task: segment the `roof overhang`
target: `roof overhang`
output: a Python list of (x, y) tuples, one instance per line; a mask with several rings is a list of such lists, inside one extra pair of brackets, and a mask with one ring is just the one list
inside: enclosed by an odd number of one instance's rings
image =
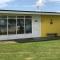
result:
[(35, 11), (22, 11), (10, 10), (0, 10), (0, 14), (3, 14), (1, 13), (6, 14), (30, 14), (35, 15), (33, 14), (38, 15), (60, 15), (60, 12), (47, 12)]
[(20, 11), (0, 11), (0, 13), (12, 14), (41, 14), (36, 12), (32, 12)]

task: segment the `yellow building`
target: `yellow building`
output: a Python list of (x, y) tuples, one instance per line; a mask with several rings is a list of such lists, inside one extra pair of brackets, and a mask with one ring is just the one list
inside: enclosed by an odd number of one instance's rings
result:
[(41, 32), (42, 36), (41, 34), (42, 37), (47, 37), (49, 33), (50, 34), (52, 34), (50, 35), (54, 34), (58, 36), (60, 36), (60, 26), (59, 28), (60, 24), (60, 15), (59, 15), (53, 14), (55, 15), (42, 15), (41, 18), (41, 30), (42, 34)]
[(59, 28), (60, 24), (60, 13), (56, 12), (45, 12), (31, 11), (23, 11), (9, 10), (0, 10), (0, 40), (4, 40), (19, 39), (31, 38), (40, 37), (50, 37), (48, 36), (53, 37), (51, 36), (55, 37), (60, 36), (60, 26)]

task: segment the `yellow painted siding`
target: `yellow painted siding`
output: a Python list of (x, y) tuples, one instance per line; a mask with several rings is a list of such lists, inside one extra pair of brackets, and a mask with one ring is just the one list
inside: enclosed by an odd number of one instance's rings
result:
[[(41, 19), (41, 36), (43, 37), (47, 37), (47, 33), (57, 33), (58, 35), (59, 37), (60, 35), (60, 16), (53, 16), (49, 15), (51, 16), (47, 15), (45, 15), (43, 16), (42, 14)], [(54, 24), (50, 24), (51, 18), (53, 23)]]

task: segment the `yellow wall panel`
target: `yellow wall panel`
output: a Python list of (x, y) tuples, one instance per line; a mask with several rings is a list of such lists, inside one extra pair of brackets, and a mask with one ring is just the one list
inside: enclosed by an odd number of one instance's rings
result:
[[(42, 15), (41, 18), (41, 36), (43, 37), (47, 37), (47, 33), (57, 33), (59, 37), (60, 35), (60, 16), (57, 16), (53, 15), (55, 16), (47, 15)], [(51, 20), (52, 19), (53, 24), (50, 24)]]

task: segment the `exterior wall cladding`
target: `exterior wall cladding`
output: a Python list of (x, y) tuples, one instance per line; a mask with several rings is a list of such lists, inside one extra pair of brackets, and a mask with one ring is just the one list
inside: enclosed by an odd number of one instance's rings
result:
[(51, 34), (57, 33), (58, 36), (60, 36), (60, 26), (59, 28), (60, 24), (60, 15), (42, 15), (41, 18), (41, 36), (43, 37), (47, 37), (48, 32), (49, 33), (53, 33)]
[[(47, 37), (47, 34), (54, 34), (54, 33), (57, 33), (58, 36), (60, 36), (60, 27), (59, 27), (60, 26), (60, 15), (38, 15), (39, 16), (39, 18), (41, 18), (41, 19), (39, 19), (37, 18), (38, 20), (41, 20), (39, 21), (41, 24), (39, 24), (39, 30), (40, 32), (39, 32), (39, 37)], [(14, 15), (23, 15), (23, 14), (12, 14), (13, 17)], [(21, 37), (19, 34), (18, 38)], [(6, 15), (6, 14), (1, 14), (1, 15)], [(2, 40), (3, 36), (1, 37)], [(8, 14), (8, 15), (11, 15), (11, 14)], [(34, 16), (31, 14), (31, 16)], [(33, 25), (35, 24), (33, 23)], [(37, 36), (35, 36), (36, 38)], [(10, 39), (9, 37), (8, 37)], [(24, 14), (25, 15), (25, 14)], [(34, 20), (34, 19), (33, 20)], [(12, 36), (12, 35), (11, 36)], [(29, 35), (28, 35), (29, 36)], [(6, 38), (7, 39), (7, 38)], [(14, 39), (14, 38), (13, 38)]]

